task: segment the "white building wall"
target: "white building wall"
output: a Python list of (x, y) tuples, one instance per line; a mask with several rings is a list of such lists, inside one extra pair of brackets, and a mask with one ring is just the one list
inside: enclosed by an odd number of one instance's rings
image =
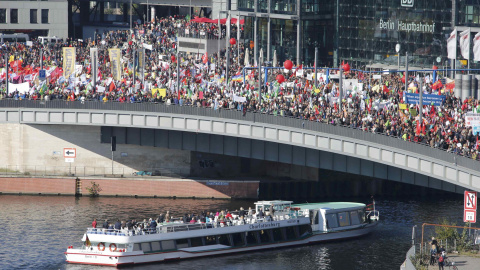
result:
[[(62, 38), (68, 38), (68, 4), (66, 0), (49, 0), (47, 1), (0, 1), (0, 9), (6, 9), (6, 15), (7, 19), (6, 23), (0, 23), (0, 29), (11, 30), (48, 30), (48, 36), (56, 36)], [(11, 23), (10, 12), (11, 9), (18, 9), (18, 23)], [(37, 23), (30, 23), (30, 9), (37, 9)], [(41, 10), (44, 9), (49, 9), (48, 23), (42, 23), (42, 17)]]

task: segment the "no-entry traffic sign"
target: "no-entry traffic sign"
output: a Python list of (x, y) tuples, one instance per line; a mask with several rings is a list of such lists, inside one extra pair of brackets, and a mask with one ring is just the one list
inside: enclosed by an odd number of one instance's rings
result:
[(76, 149), (74, 148), (64, 148), (63, 154), (64, 152), (64, 158), (76, 158)]
[(464, 196), (464, 210), (477, 210), (477, 192), (471, 191), (465, 191)]

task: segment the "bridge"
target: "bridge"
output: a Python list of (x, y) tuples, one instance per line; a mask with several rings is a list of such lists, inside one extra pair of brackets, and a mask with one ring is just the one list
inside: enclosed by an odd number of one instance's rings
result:
[(248, 112), (244, 115), (241, 111), (148, 103), (81, 102), (53, 101), (28, 101), (0, 100), (0, 124), (14, 124), (40, 126), (95, 126), (101, 129), (100, 142), (109, 144), (111, 136), (117, 136), (117, 143), (191, 151), (269, 161), (317, 169), (329, 170), (393, 181), (457, 193), (463, 193), (464, 189), (480, 191), (480, 163), (471, 159), (445, 152), (445, 151), (383, 135), (364, 132), (356, 129), (285, 117)]

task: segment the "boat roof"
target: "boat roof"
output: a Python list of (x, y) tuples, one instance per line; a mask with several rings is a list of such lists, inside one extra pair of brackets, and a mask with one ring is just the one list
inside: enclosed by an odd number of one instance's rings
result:
[(325, 202), (321, 203), (315, 203), (295, 204), (291, 206), (294, 207), (301, 208), (302, 210), (307, 209), (319, 209), (323, 208), (328, 209), (341, 209), (354, 208), (365, 207), (365, 204), (361, 203), (347, 202)]
[(278, 205), (291, 204), (294, 202), (292, 201), (275, 200), (271, 200), (273, 201), (260, 201), (253, 203), (256, 205)]

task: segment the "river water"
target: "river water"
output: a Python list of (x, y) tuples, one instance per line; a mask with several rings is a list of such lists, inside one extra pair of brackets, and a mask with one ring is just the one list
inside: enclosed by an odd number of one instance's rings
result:
[[(0, 223), (2, 227), (0, 239), (0, 269), (111, 269), (109, 268), (66, 264), (64, 254), (68, 245), (81, 245), (82, 235), (95, 217), (100, 225), (105, 218), (122, 220), (134, 218), (138, 220), (151, 217), (155, 218), (159, 213), (168, 210), (175, 216), (186, 213), (224, 209), (236, 210), (241, 206), (246, 207), (253, 206), (253, 201), (202, 200), (184, 199), (132, 198), (99, 198), (59, 196), (26, 196), (0, 195)], [(136, 269), (206, 269), (211, 270), (222, 269), (302, 270), (319, 269), (399, 269), (410, 246), (412, 226), (417, 225), (420, 236), (422, 222), (437, 223), (443, 217), (461, 224), (463, 217), (463, 196), (454, 196), (447, 198), (433, 198), (429, 199), (409, 198), (405, 199), (391, 198), (376, 198), (377, 208), (380, 212), (381, 223), (372, 234), (358, 239), (300, 247), (206, 258), (160, 264), (153, 264), (132, 267)], [(368, 203), (367, 199), (340, 198), (336, 201), (354, 201)]]

